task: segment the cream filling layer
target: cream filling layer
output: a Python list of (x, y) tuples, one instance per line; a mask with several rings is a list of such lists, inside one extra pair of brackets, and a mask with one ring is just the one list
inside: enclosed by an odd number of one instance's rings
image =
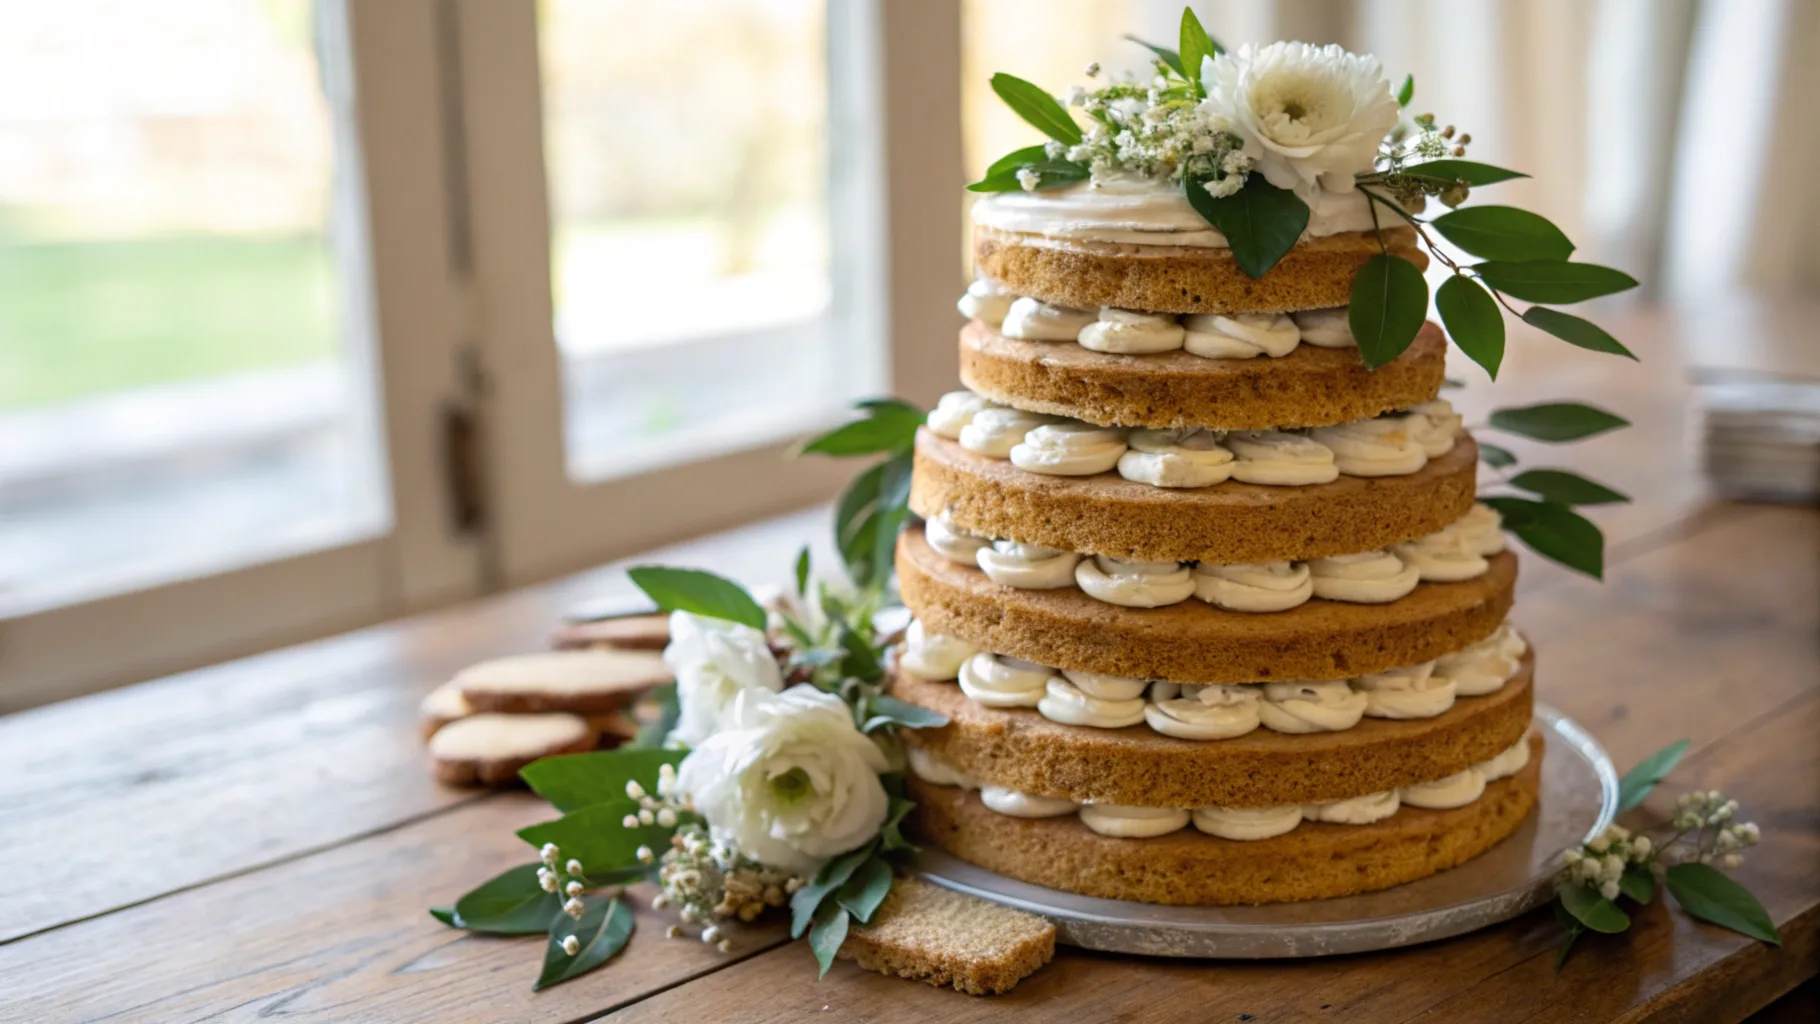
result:
[(1233, 564), (1130, 561), (1106, 556), (1093, 556), (972, 534), (940, 516), (926, 521), (925, 537), (931, 548), (949, 562), (976, 566), (995, 582), (1018, 589), (1045, 590), (1075, 586), (1097, 600), (1124, 607), (1151, 608), (1178, 603), (1192, 596), (1226, 610), (1268, 614), (1292, 609), (1315, 597), (1344, 603), (1385, 604), (1406, 597), (1421, 582), (1457, 582), (1477, 578), (1489, 571), (1490, 562), (1478, 555), (1470, 555), (1471, 564), (1449, 559), (1444, 573), (1435, 570), (1434, 548), (1453, 549), (1461, 541), (1444, 537), (1452, 527), (1386, 551), (1367, 552), (1296, 562)]
[(969, 402), (964, 391), (946, 394), (926, 420), (933, 433), (959, 442), (964, 449), (994, 459), (1008, 459), (1020, 469), (1044, 475), (1090, 476), (1117, 470), (1127, 480), (1167, 488), (1207, 487), (1230, 479), (1263, 486), (1309, 486), (1332, 482), (1342, 475), (1369, 477), (1409, 475), (1422, 471), (1429, 459), (1424, 445), (1450, 448), (1461, 431), (1457, 424), (1436, 426), (1421, 417), (1420, 441), (1411, 423), (1419, 417), (1393, 415), (1301, 432), (1268, 430), (1220, 432), (1205, 428), (1159, 430), (1110, 427), (1009, 408), (981, 398)]
[[(1454, 679), (1439, 675), (1436, 661), (1343, 680), (1224, 684), (1182, 684), (1073, 670), (1061, 670), (981, 651), (959, 662), (955, 675), (963, 694), (986, 707), (1033, 707), (1044, 717), (1063, 724), (1114, 729), (1143, 723), (1160, 734), (1191, 740), (1219, 740), (1245, 735), (1261, 727), (1287, 735), (1345, 731), (1358, 725), (1363, 718), (1416, 719), (1438, 717), (1452, 708), (1461, 694)], [(1499, 665), (1485, 664), (1481, 685), (1472, 696), (1485, 696), (1500, 689), (1521, 670), (1520, 656)], [(943, 659), (931, 672), (944, 668), (964, 649), (942, 650)], [(943, 678), (911, 669), (913, 675), (938, 681)], [(915, 624), (917, 643), (930, 642)], [(1494, 683), (1493, 667), (1503, 668)]]
[(902, 651), (897, 662), (899, 667), (921, 678), (936, 681), (956, 680), (964, 663), (980, 653), (977, 648), (960, 639), (926, 631), (920, 620), (913, 620), (905, 632)]
[(1192, 823), (1201, 833), (1233, 841), (1257, 841), (1289, 833), (1306, 821), (1346, 825), (1365, 825), (1388, 819), (1404, 805), (1430, 809), (1450, 809), (1467, 806), (1482, 797), (1487, 783), (1512, 776), (1526, 766), (1531, 756), (1527, 736), (1494, 757), (1441, 780), (1337, 801), (1256, 808), (1203, 807), (1187, 809), (1104, 804), (1076, 804), (1067, 799), (1033, 795), (997, 786), (983, 786), (918, 748), (910, 748), (909, 767), (923, 782), (979, 790), (984, 806), (1006, 816), (1038, 818), (1077, 814), (1083, 825), (1098, 834), (1119, 838), (1150, 838), (1171, 834)]

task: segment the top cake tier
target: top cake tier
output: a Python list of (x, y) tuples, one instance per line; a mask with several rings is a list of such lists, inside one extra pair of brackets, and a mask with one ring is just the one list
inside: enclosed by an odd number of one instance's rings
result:
[[(1179, 314), (1291, 312), (1347, 305), (1354, 276), (1367, 259), (1380, 252), (1371, 205), (1360, 192), (1322, 195), (1316, 199), (1302, 240), (1267, 274), (1254, 280), (1238, 269), (1225, 238), (1191, 207), (1178, 186), (1144, 179), (1025, 192), (1002, 192), (981, 200), (973, 206), (975, 263), (981, 273), (1012, 292), (1058, 306), (1087, 311), (1104, 307)], [(1412, 228), (1383, 226), (1384, 243), (1393, 254), (1426, 266)]]

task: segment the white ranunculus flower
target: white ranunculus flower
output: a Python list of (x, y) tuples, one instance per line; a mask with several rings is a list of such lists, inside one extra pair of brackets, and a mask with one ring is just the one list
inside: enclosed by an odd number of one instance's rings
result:
[(1317, 186), (1326, 192), (1343, 193), (1355, 188), (1354, 175), (1370, 171), (1381, 141), (1398, 120), (1399, 109), (1377, 58), (1349, 53), (1338, 45), (1320, 47), (1298, 42), (1278, 42), (1256, 50), (1250, 45), (1203, 59), (1201, 74), (1208, 98), (1200, 106), (1202, 117), (1240, 136), (1257, 169), (1274, 186), (1293, 189), (1306, 198)]
[(720, 730), (690, 753), (679, 768), (677, 787), (709, 824), (713, 836), (765, 865), (807, 876), (828, 858), (861, 846), (877, 832), (886, 817), (889, 801), (878, 776), (887, 769), (886, 759), (874, 742), (855, 727), (849, 707), (837, 697), (801, 683), (779, 694), (750, 688), (739, 692)]
[(666, 664), (676, 675), (680, 714), (670, 738), (698, 747), (719, 729), (738, 694), (749, 689), (773, 693), (783, 689), (783, 678), (763, 632), (742, 624), (677, 611), (670, 617), (670, 640), (662, 655)]

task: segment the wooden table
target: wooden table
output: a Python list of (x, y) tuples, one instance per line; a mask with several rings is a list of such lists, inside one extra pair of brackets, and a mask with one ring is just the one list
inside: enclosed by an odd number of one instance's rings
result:
[[(1539, 694), (1595, 731), (1622, 767), (1677, 737), (1693, 741), (1687, 761), (1645, 810), (1662, 815), (1682, 788), (1719, 787), (1739, 798), (1764, 835), (1738, 876), (1761, 896), (1787, 940), (1780, 952), (1652, 905), (1627, 937), (1589, 940), (1559, 974), (1552, 965), (1558, 928), (1545, 911), (1460, 939), (1394, 952), (1298, 962), (1220, 963), (1135, 959), (1068, 950), (1009, 996), (987, 1001), (875, 976), (842, 962), (818, 985), (810, 955), (772, 927), (742, 930), (732, 955), (661, 936), (667, 920), (645, 908), (629, 951), (602, 971), (538, 995), (529, 990), (541, 956), (538, 941), (470, 937), (432, 922), (424, 910), (527, 856), (511, 829), (551, 815), (524, 793), (483, 794), (439, 788), (427, 774), (415, 726), (417, 698), (466, 662), (540, 646), (561, 609), (576, 599), (629, 591), (613, 567), (415, 619), (0, 719), (0, 1019), (439, 1021), (474, 1020), (973, 1020), (1016, 1009), (1082, 1020), (1740, 1020), (1820, 970), (1820, 519), (1812, 510), (1713, 503), (1689, 454), (1684, 368), (1670, 340), (1686, 321), (1654, 312), (1615, 319), (1645, 361), (1640, 367), (1516, 333), (1498, 404), (1587, 396), (1635, 420), (1635, 429), (1553, 454), (1545, 463), (1578, 467), (1634, 495), (1635, 504), (1597, 512), (1609, 535), (1609, 576), (1603, 587), (1527, 558), (1516, 616), (1540, 650)], [(657, 554), (757, 581), (783, 579), (797, 543), (826, 533), (824, 513), (814, 510)], [(1459, 398), (1471, 421), (1491, 405), (1477, 386)]]

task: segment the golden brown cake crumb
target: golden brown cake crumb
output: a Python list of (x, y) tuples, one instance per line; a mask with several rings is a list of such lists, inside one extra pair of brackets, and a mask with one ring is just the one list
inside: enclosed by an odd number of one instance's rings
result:
[(1045, 342), (1009, 338), (977, 320), (962, 329), (960, 337), (960, 379), (968, 388), (994, 401), (1029, 411), (1067, 416), (1103, 425), (1161, 428), (1197, 426), (1227, 430), (1288, 429), (1340, 424), (1410, 407), (1435, 398), (1443, 382), (1446, 340), (1439, 327), (1428, 322), (1403, 356), (1375, 370), (1367, 370), (1355, 349), (1329, 349), (1303, 344), (1282, 358), (1208, 359), (1181, 351), (1146, 355), (1100, 353), (1070, 342)]
[(1199, 489), (1164, 489), (1109, 473), (1088, 477), (1066, 477), (1027, 472), (1007, 461), (974, 453), (924, 428), (917, 437), (909, 508), (925, 519), (945, 515), (953, 526), (987, 537), (1016, 540), (1066, 550), (1150, 561), (1205, 561), (1223, 564), (1306, 559), (1375, 550), (1439, 530), (1469, 512), (1475, 499), (1478, 445), (1463, 435), (1451, 450), (1408, 476), (1368, 478), (1343, 476), (1329, 484), (1295, 487), (1264, 486), (1231, 481)]
[(1455, 583), (1423, 583), (1405, 597), (1385, 605), (1358, 605), (1315, 599), (1288, 611), (1261, 614), (1227, 611), (1194, 599), (1163, 608), (1135, 609), (1103, 603), (1078, 590), (1020, 590), (993, 582), (977, 569), (952, 563), (929, 548), (921, 527), (911, 527), (898, 540), (896, 567), (903, 601), (930, 632), (961, 638), (977, 648), (1050, 666), (1138, 678), (1207, 683), (1340, 679), (1421, 663), (1461, 649), (1490, 635), (1503, 621), (1512, 603), (1517, 562), (1509, 551), (1491, 557), (1489, 571), (1478, 579)]
[(1515, 831), (1536, 803), (1542, 762), (1541, 737), (1531, 736), (1531, 762), (1515, 776), (1489, 783), (1480, 799), (1461, 808), (1436, 811), (1404, 806), (1389, 818), (1365, 826), (1306, 822), (1284, 835), (1248, 842), (1219, 839), (1188, 828), (1162, 837), (1139, 839), (1110, 838), (1090, 831), (1073, 816), (1039, 819), (1008, 817), (985, 808), (976, 793), (909, 779), (915, 831), (923, 840), (966, 861), (1016, 879), (1084, 895), (1173, 905), (1243, 905), (1330, 898), (1383, 889), (1420, 879), (1478, 856)]
[[(1065, 307), (1090, 310), (1108, 306), (1143, 311), (1176, 313), (1283, 312), (1349, 305), (1352, 280), (1365, 261), (1382, 251), (1373, 232), (1344, 233), (1299, 241), (1265, 276), (1254, 280), (1239, 270), (1229, 249), (1072, 242), (975, 226), (974, 235), (975, 267), (1014, 293)], [(1386, 228), (1383, 233), (1390, 252), (1426, 268), (1427, 256), (1417, 245), (1413, 228)]]
[(1055, 927), (1041, 917), (911, 879), (899, 878), (869, 924), (853, 924), (839, 953), (865, 969), (976, 995), (1001, 994), (1050, 961), (1055, 951)]
[(1341, 732), (1288, 735), (1262, 729), (1231, 739), (1200, 741), (1168, 737), (1142, 724), (1115, 730), (1076, 727), (1053, 722), (1031, 709), (985, 707), (969, 699), (952, 682), (932, 682), (899, 672), (890, 693), (902, 700), (946, 714), (949, 725), (910, 732), (907, 741), (980, 782), (1071, 801), (1169, 807), (1265, 807), (1345, 799), (1445, 777), (1500, 754), (1525, 733), (1531, 720), (1533, 658), (1526, 657), (1518, 674), (1493, 695), (1459, 698), (1452, 710), (1430, 719), (1398, 720), (1367, 718)]

